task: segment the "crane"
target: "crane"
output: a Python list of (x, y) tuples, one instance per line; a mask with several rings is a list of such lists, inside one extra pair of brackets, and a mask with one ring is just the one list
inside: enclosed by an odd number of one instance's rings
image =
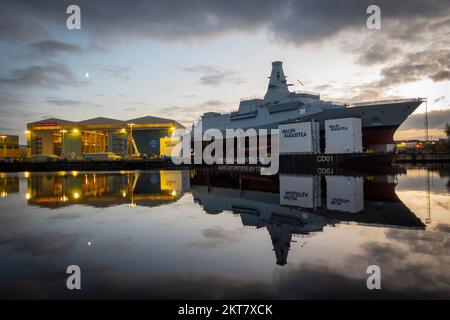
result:
[[(130, 127), (130, 137), (132, 149), (132, 155), (139, 157), (141, 156), (141, 155), (138, 149), (134, 139), (133, 136), (133, 126), (136, 124), (132, 123), (128, 123), (128, 124)], [(134, 149), (134, 153), (133, 151)]]

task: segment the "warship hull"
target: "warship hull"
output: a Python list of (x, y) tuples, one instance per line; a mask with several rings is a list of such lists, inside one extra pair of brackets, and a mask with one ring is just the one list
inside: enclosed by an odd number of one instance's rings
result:
[(373, 149), (378, 152), (377, 146), (382, 146), (394, 144), (394, 135), (396, 131), (400, 126), (408, 117), (412, 113), (419, 107), (423, 100), (419, 98), (415, 99), (407, 99), (395, 101), (381, 102), (359, 106), (351, 106), (344, 108), (324, 111), (304, 116), (299, 116), (298, 110), (287, 112), (282, 116), (278, 115), (272, 119), (264, 117), (264, 113), (251, 119), (231, 120), (224, 119), (228, 115), (223, 115), (216, 117), (203, 119), (202, 128), (203, 131), (214, 128), (225, 132), (226, 129), (242, 129), (244, 130), (253, 128), (257, 130), (262, 129), (277, 129), (279, 125), (292, 122), (299, 122), (315, 120), (320, 122), (322, 140), (324, 137), (324, 126), (325, 120), (345, 118), (360, 118), (362, 123), (362, 141), (364, 150)]
[[(360, 155), (344, 156), (337, 154), (333, 157), (333, 165), (353, 165), (362, 161), (366, 164), (370, 161), (388, 163), (393, 159), (389, 157), (373, 157), (373, 153), (388, 153), (394, 149), (394, 134), (406, 119), (426, 100), (422, 98), (394, 99), (381, 101), (373, 101), (348, 104), (322, 100), (319, 93), (304, 91), (289, 91), (281, 61), (274, 61), (266, 94), (263, 98), (253, 97), (241, 100), (237, 111), (223, 114), (215, 112), (204, 113), (201, 119), (193, 129), (195, 137), (192, 137), (194, 141), (200, 137), (204, 147), (210, 143), (212, 139), (207, 131), (211, 129), (215, 132), (220, 131), (221, 135), (214, 135), (214, 140), (223, 140), (225, 148), (227, 139), (236, 139), (236, 135), (228, 135), (229, 130), (257, 130), (248, 132), (244, 135), (250, 136), (256, 134), (260, 136), (262, 129), (267, 130), (264, 134), (270, 135), (275, 133), (271, 130), (278, 129), (280, 125), (298, 122), (314, 122), (319, 123), (320, 138), (320, 146), (314, 152), (324, 153), (326, 144), (325, 137), (325, 122), (329, 120), (354, 118), (361, 119), (362, 150), (355, 151), (367, 153), (372, 155)], [(301, 163), (312, 163), (315, 167), (319, 164), (314, 154), (309, 154)], [(259, 143), (251, 145), (245, 141), (246, 150), (258, 149)], [(270, 143), (272, 139), (266, 139), (271, 153)], [(199, 137), (195, 132), (202, 132)]]

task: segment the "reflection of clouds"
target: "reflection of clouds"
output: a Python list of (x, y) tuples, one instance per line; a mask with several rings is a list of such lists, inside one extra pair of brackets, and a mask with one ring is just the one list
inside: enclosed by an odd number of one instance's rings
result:
[(399, 246), (395, 244), (389, 243), (382, 243), (368, 242), (362, 246), (365, 251), (371, 253), (369, 254), (372, 264), (376, 264), (381, 265), (387, 261), (392, 260), (402, 260), (406, 258), (408, 254), (404, 249)]
[[(445, 223), (449, 221), (449, 217), (448, 212), (450, 198), (448, 193), (431, 193), (429, 199), (427, 192), (423, 191), (400, 191), (396, 189), (396, 193), (400, 200), (419, 218), (420, 218), (424, 223), (430, 214), (434, 224), (439, 221)], [(430, 206), (428, 209), (428, 198), (430, 201)], [(428, 225), (427, 228), (428, 229), (434, 225)]]
[(450, 233), (450, 225), (448, 224), (441, 224), (441, 223), (437, 225), (435, 229), (441, 232)]
[(119, 251), (117, 252), (131, 251), (133, 248), (132, 243), (131, 245), (132, 240), (130, 236), (125, 236), (127, 237), (124, 237), (112, 242), (111, 245), (108, 246), (104, 249), (108, 250)]
[[(177, 272), (155, 274), (155, 270), (140, 272), (126, 265), (107, 264), (98, 266), (96, 262), (83, 259), (82, 267), (83, 277), (83, 289), (79, 292), (70, 292), (65, 287), (65, 265), (58, 259), (52, 259), (50, 263), (37, 259), (30, 260), (26, 268), (32, 271), (32, 275), (20, 273), (16, 270), (6, 271), (8, 278), (0, 287), (0, 298), (73, 298), (164, 299), (257, 299), (261, 298), (300, 299), (338, 298), (342, 299), (381, 298), (450, 298), (450, 275), (448, 275), (448, 232), (430, 232), (403, 230), (386, 230), (386, 238), (392, 242), (368, 242), (363, 244), (361, 253), (345, 257), (343, 265), (331, 265), (325, 260), (310, 261), (299, 264), (290, 264), (282, 268), (276, 268), (273, 277), (235, 277), (216, 269), (184, 270), (181, 266)], [(56, 256), (75, 251), (73, 247), (81, 236), (74, 234), (47, 233), (43, 235), (14, 240), (24, 251), (36, 254)], [(214, 248), (218, 246), (234, 243), (240, 240), (241, 230), (228, 230), (218, 226), (201, 230), (205, 241), (190, 244), (202, 248)], [(372, 264), (378, 264), (382, 271), (382, 291), (368, 290), (366, 286), (366, 267)], [(131, 237), (123, 237), (112, 243), (106, 250), (124, 250), (131, 249)], [(436, 244), (446, 242), (447, 250), (443, 248), (436, 251)], [(439, 225), (437, 229), (448, 231), (449, 225)]]
[(204, 248), (213, 248), (224, 245), (231, 244), (238, 242), (243, 236), (245, 232), (245, 229), (229, 230), (225, 229), (220, 226), (215, 226), (215, 227), (203, 229), (202, 234), (205, 240), (201, 241), (194, 241), (187, 244), (187, 246), (191, 247)]
[(59, 213), (51, 216), (45, 219), (49, 222), (53, 222), (58, 223), (62, 222), (76, 219), (84, 217), (84, 214), (75, 212), (71, 212), (67, 213)]
[(450, 203), (446, 201), (436, 201), (436, 205), (437, 205), (446, 210), (450, 211)]
[[(444, 232), (432, 231), (404, 232), (406, 231), (401, 232), (397, 230), (387, 230), (386, 235), (387, 238), (407, 246), (409, 252), (414, 253), (420, 253), (433, 256), (433, 259), (438, 259), (442, 257), (450, 258), (450, 236)], [(439, 229), (448, 229), (448, 225), (440, 225)]]
[(431, 231), (418, 231), (387, 229), (386, 238), (392, 243), (380, 243), (370, 242), (362, 246), (364, 253), (353, 256), (344, 263), (344, 267), (348, 274), (363, 274), (367, 266), (375, 264), (380, 266), (382, 274), (382, 286), (383, 292), (387, 289), (404, 298), (439, 298), (450, 297), (450, 276), (448, 272), (450, 268), (449, 241), (447, 234)]
[(107, 271), (107, 268), (101, 267), (96, 267), (90, 268), (86, 271), (82, 266), (82, 290), (68, 290), (66, 286), (66, 282), (68, 275), (66, 272), (67, 263), (59, 262), (50, 265), (41, 261), (33, 264), (32, 269), (32, 273), (26, 277), (10, 277), (0, 285), (0, 299), (39, 299), (86, 298), (84, 287), (85, 281), (89, 278)]
[[(66, 275), (58, 270), (43, 271), (37, 270), (34, 276), (25, 283), (19, 279), (15, 279), (8, 283), (7, 290), (0, 290), (0, 297), (18, 298), (38, 298), (49, 297), (49, 287), (53, 289), (50, 298), (74, 298), (93, 299), (104, 298), (127, 299), (271, 299), (315, 299), (338, 298), (342, 299), (385, 298), (439, 298), (450, 297), (449, 290), (441, 287), (431, 291), (421, 285), (428, 279), (420, 273), (420, 268), (407, 268), (399, 270), (408, 277), (398, 277), (386, 278), (386, 274), (382, 272), (382, 291), (368, 290), (366, 286), (365, 262), (353, 266), (353, 270), (359, 270), (360, 277), (349, 277), (337, 271), (319, 263), (306, 263), (288, 268), (283, 268), (282, 272), (277, 273), (272, 282), (256, 279), (234, 277), (217, 272), (208, 271), (167, 273), (158, 275), (149, 275), (140, 273), (122, 272), (116, 269), (104, 267), (94, 267), (84, 266), (83, 271), (83, 290), (73, 293), (57, 283), (65, 283)], [(392, 280), (404, 284), (400, 288), (392, 286)], [(33, 288), (32, 292), (23, 289), (25, 284), (27, 288)]]
[(82, 237), (82, 235), (78, 233), (63, 233), (51, 231), (38, 234), (23, 234), (7, 239), (0, 240), (0, 245), (11, 245), (14, 249), (20, 253), (25, 253), (38, 256), (61, 257), (70, 255), (73, 251), (76, 245)]

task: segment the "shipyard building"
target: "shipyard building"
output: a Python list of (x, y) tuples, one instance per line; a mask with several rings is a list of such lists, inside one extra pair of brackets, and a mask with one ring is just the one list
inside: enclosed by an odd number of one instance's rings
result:
[(20, 157), (19, 142), (19, 137), (16, 135), (0, 135), (0, 159), (13, 159), (18, 158)]
[(160, 156), (160, 138), (171, 137), (177, 129), (185, 129), (180, 123), (174, 120), (148, 116), (139, 118), (127, 120), (119, 120), (100, 117), (77, 122), (60, 119), (52, 118), (27, 124), (27, 152), (29, 157), (42, 156), (55, 156), (70, 159), (89, 159), (89, 155), (108, 154), (123, 158), (131, 156), (136, 157), (147, 157)]

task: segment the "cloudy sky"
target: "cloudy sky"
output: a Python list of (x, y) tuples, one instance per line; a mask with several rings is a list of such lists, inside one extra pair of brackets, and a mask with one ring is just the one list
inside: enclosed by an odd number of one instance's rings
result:
[[(100, 116), (123, 119), (149, 115), (173, 118), (188, 126), (205, 111), (227, 112), (237, 108), (240, 98), (265, 93), (272, 60), (282, 60), (290, 83), (294, 84), (293, 88), (319, 91), (325, 99), (347, 102), (402, 97), (427, 97), (432, 138), (442, 136), (445, 123), (450, 121), (450, 2), (433, 0), (392, 0), (388, 1), (358, 0), (316, 1), (268, 0), (217, 0), (101, 1), (97, 0), (43, 1), (0, 0), (0, 133), (19, 134), (24, 144), (26, 123), (50, 117), (79, 120)], [(424, 136), (424, 104), (398, 131), (397, 138), (419, 138)], [(72, 3), (81, 7), (81, 30), (69, 30), (66, 26), (66, 9)], [(367, 7), (373, 3), (381, 6), (381, 30), (370, 30), (366, 27)]]

